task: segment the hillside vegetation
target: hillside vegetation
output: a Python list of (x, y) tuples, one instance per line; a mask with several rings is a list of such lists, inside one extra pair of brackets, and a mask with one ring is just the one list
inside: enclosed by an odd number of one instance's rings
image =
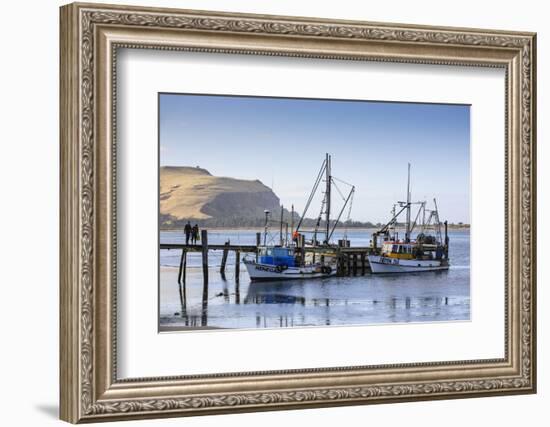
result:
[(265, 208), (276, 213), (280, 208), (280, 201), (273, 191), (258, 180), (247, 180), (213, 176), (207, 170), (196, 167), (176, 167), (166, 166), (160, 168), (160, 210), (161, 226), (168, 228), (180, 226), (188, 220), (200, 223), (201, 225), (222, 226), (256, 225), (257, 221), (263, 221)]

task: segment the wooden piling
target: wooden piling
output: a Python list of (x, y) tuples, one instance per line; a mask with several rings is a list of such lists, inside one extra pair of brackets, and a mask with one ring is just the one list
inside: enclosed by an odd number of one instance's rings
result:
[(351, 262), (351, 258), (350, 254), (346, 254), (347, 262), (347, 275), (351, 275), (351, 269), (352, 271)]
[[(256, 235), (256, 248), (258, 248), (260, 247), (261, 243), (261, 233), (257, 232)], [(258, 260), (259, 254), (258, 249), (256, 251), (256, 262), (258, 262), (259, 258)]]
[(361, 253), (360, 257), (361, 259), (361, 273), (363, 276), (365, 275), (366, 267), (365, 265), (366, 259), (365, 253)]
[(356, 276), (357, 274), (357, 254), (353, 254), (353, 275)]
[(240, 270), (240, 251), (238, 250), (236, 251), (235, 252), (235, 259), (236, 257), (235, 266), (235, 279), (237, 283), (239, 282)]
[(201, 323), (202, 326), (207, 326), (208, 287), (208, 241), (207, 230), (201, 230), (202, 256), (203, 280), (202, 310)]
[(201, 230), (202, 255), (202, 259), (203, 277), (205, 286), (209, 285), (208, 284), (208, 239), (207, 230)]
[(182, 249), (182, 251), (179, 268), (178, 277), (178, 284), (181, 284), (184, 270), (184, 263), (186, 259), (186, 252), (188, 252), (184, 249)]
[(240, 287), (239, 282), (236, 282), (235, 285), (235, 304), (240, 304)]
[(240, 304), (240, 283), (239, 279), (240, 271), (240, 251), (236, 250), (238, 251), (235, 251), (236, 260), (235, 271), (235, 304)]
[(182, 316), (186, 316), (186, 273), (187, 255), (187, 251), (183, 248), (180, 263), (178, 276), (178, 280), (180, 299), (181, 304), (182, 308)]
[(225, 248), (223, 249), (223, 253), (222, 258), (220, 272), (223, 275), (225, 275), (225, 271), (228, 254), (228, 248), (230, 243), (231, 242), (227, 241), (225, 243)]
[(337, 260), (336, 258), (337, 266), (336, 264), (337, 274), (339, 276), (343, 276), (343, 257), (341, 253), (339, 251), (337, 254)]

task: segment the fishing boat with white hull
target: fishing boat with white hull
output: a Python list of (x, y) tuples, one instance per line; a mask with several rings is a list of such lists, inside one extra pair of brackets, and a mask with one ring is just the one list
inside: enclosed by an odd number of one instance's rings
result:
[[(410, 163), (408, 169), (407, 198), (406, 202), (399, 202), (394, 206), (392, 219), (383, 227), (373, 234), (372, 243), (374, 249), (378, 250), (378, 239), (382, 237), (382, 244), (378, 254), (367, 256), (373, 274), (386, 273), (411, 273), (447, 270), (450, 264), (448, 255), (449, 243), (447, 221), (444, 222), (444, 240), (442, 236), (441, 225), (436, 198), (433, 199), (434, 209), (430, 210), (426, 209), (426, 201), (412, 202), (410, 188)], [(399, 239), (399, 234), (396, 230), (398, 218), (402, 213), (406, 214), (404, 239)], [(418, 205), (419, 209), (413, 222), (411, 216), (412, 205)], [(414, 240), (410, 238), (417, 227), (421, 229)], [(397, 205), (402, 209), (396, 212)]]
[[(273, 240), (269, 235), (269, 211), (265, 211), (266, 216), (263, 237), (263, 245), (259, 245), (257, 253), (255, 258), (244, 257), (243, 261), (249, 274), (251, 281), (262, 281), (325, 278), (336, 275), (336, 258), (327, 253), (317, 260), (314, 252), (311, 256), (306, 256), (306, 246), (330, 249), (332, 236), (346, 207), (349, 207), (348, 218), (351, 212), (351, 208), (355, 187), (332, 176), (331, 169), (331, 156), (327, 153), (322, 165), (305, 208), (295, 229), (294, 228), (294, 209), (292, 209), (291, 217), (290, 238), (287, 231), (283, 237), (283, 211), (281, 207), (281, 214), (279, 240), (278, 245), (270, 244)], [(311, 203), (323, 180), (326, 183), (318, 219), (309, 241), (305, 236), (306, 231), (301, 228)], [(341, 195), (344, 203), (336, 219), (331, 220), (331, 194), (333, 185)], [(350, 187), (347, 197), (343, 196), (335, 181)], [(321, 229), (321, 223), (324, 219), (323, 229)], [(324, 236), (321, 243), (318, 238)]]
[(423, 256), (414, 255), (413, 253), (420, 245), (416, 242), (407, 243), (393, 242), (384, 242), (380, 255), (369, 255), (368, 258), (371, 268), (372, 273), (410, 273), (431, 271), (446, 270), (450, 267), (448, 260), (438, 255), (432, 255), (437, 252), (436, 245), (424, 245), (422, 250)]

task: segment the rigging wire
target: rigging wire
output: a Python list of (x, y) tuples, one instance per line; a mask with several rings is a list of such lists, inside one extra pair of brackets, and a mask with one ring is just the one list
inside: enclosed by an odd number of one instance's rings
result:
[(336, 184), (337, 183), (333, 183), (334, 186), (337, 190), (343, 201), (347, 200), (346, 199), (345, 197), (339, 188)]
[(335, 180), (339, 181), (339, 182), (349, 186), (349, 187), (353, 187), (354, 185), (347, 182), (343, 180), (333, 176), (332, 178)]
[(324, 160), (321, 167), (309, 197), (301, 217), (296, 228), (296, 231), (298, 231), (306, 215), (308, 209), (314, 197), (318, 187), (322, 179), (322, 176), (327, 166), (327, 164), (326, 160)]
[(347, 234), (348, 232), (348, 228), (349, 222), (351, 218), (351, 214), (354, 196), (355, 190), (354, 192), (354, 187), (353, 187), (350, 198), (350, 202), (349, 207), (347, 218), (344, 224), (344, 240), (347, 240), (348, 236)]

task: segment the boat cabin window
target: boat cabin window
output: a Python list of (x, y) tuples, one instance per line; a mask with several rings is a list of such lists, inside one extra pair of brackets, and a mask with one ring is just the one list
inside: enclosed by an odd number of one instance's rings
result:
[(260, 252), (261, 255), (264, 256), (272, 256), (272, 248), (262, 248)]
[(288, 248), (274, 247), (263, 247), (265, 248), (261, 248), (260, 253), (261, 256), (268, 256), (281, 257), (292, 256), (292, 250)]
[(289, 252), (291, 251), (287, 248), (284, 248), (280, 247), (278, 248), (273, 248), (273, 256), (278, 257), (285, 257), (291, 255)]
[(386, 245), (384, 248), (385, 251), (397, 254), (411, 254), (412, 252), (412, 246), (410, 245), (392, 244), (394, 245)]

